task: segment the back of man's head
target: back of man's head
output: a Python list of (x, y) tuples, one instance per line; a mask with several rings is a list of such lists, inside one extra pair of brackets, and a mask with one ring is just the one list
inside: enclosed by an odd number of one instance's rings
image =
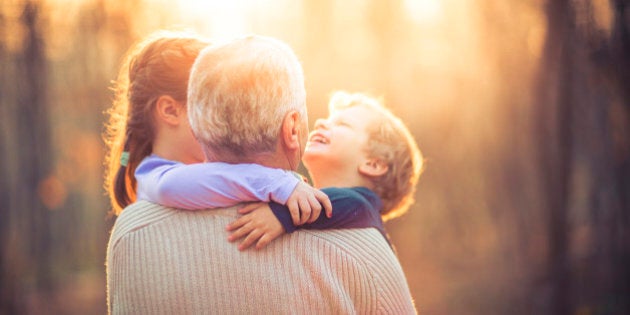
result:
[(289, 111), (297, 111), (305, 123), (307, 118), (305, 99), (304, 77), (301, 66), (294, 52), (285, 44), (278, 40), (260, 36), (248, 36), (223, 44), (213, 45), (202, 51), (192, 68), (189, 82), (188, 101), (188, 113), (192, 129), (202, 146), (207, 157), (212, 160), (220, 157), (224, 160), (238, 161), (240, 159), (275, 151), (280, 135), (281, 123)]

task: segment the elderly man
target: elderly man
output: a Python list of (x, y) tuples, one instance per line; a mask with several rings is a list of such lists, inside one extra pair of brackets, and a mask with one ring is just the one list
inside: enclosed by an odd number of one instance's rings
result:
[[(225, 313), (264, 314), (372, 314), (377, 313), (406, 314), (415, 312), (407, 283), (397, 258), (379, 231), (373, 228), (317, 231), (307, 230), (285, 235), (259, 251), (239, 251), (236, 244), (227, 242), (226, 225), (239, 216), (235, 207), (202, 211), (184, 211), (164, 207), (144, 201), (139, 201), (126, 208), (117, 220), (110, 241), (107, 260), (110, 313), (154, 314), (164, 313), (175, 314)], [(188, 112), (193, 130), (208, 160), (232, 163), (256, 163), (267, 167), (296, 170), (300, 162), (308, 132), (303, 73), (297, 58), (290, 48), (276, 40), (255, 35), (208, 48), (201, 53), (193, 67), (189, 85)]]

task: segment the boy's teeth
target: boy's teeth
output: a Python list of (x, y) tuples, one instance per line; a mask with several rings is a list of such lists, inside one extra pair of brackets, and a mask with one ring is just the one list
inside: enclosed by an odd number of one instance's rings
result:
[(312, 135), (309, 140), (311, 142), (315, 142), (323, 144), (328, 144), (329, 142), (329, 140), (325, 137), (321, 135), (317, 134)]

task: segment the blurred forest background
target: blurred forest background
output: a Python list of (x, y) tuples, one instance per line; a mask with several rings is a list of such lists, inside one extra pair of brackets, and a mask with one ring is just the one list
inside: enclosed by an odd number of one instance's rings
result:
[(105, 247), (115, 218), (108, 215), (109, 206), (102, 187), (104, 146), (101, 136), (107, 108), (113, 97), (110, 88), (123, 54), (135, 41), (158, 29), (189, 29), (213, 38), (225, 38), (246, 32), (278, 37), (292, 45), (304, 64), (311, 122), (327, 115), (326, 102), (336, 88), (379, 95), (409, 125), (428, 161), (409, 214), (387, 224), (419, 311), (424, 314), (630, 314), (630, 0), (279, 0), (275, 1), (59, 0), (4, 0), (0, 2), (0, 292), (0, 314), (105, 314)]

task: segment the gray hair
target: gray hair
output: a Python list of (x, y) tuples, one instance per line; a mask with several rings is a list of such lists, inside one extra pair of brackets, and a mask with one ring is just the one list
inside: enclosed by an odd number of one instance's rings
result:
[(207, 157), (226, 156), (234, 158), (249, 157), (255, 154), (271, 152), (275, 151), (280, 134), (281, 124), (286, 114), (294, 109), (306, 123), (307, 117), (305, 101), (306, 97), (303, 72), (297, 57), (289, 46), (279, 40), (260, 36), (248, 36), (223, 44), (210, 46), (202, 51), (193, 65), (189, 81), (188, 98), (188, 113), (192, 130), (202, 146)]

